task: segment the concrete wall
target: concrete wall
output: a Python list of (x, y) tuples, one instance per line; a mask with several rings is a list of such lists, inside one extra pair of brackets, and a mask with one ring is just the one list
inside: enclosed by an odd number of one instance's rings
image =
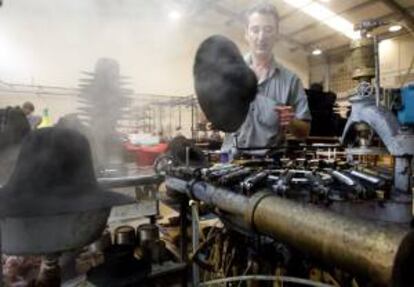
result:
[(410, 35), (405, 35), (407, 36), (387, 40), (383, 41), (380, 45), (380, 49), (381, 73), (381, 81), (383, 86), (388, 87), (397, 87), (401, 85), (405, 79), (409, 81), (414, 81), (414, 66), (407, 78), (406, 77), (409, 66), (411, 62), (414, 57), (414, 38)]
[[(395, 87), (400, 87), (403, 83), (403, 79), (407, 73), (410, 63), (414, 56), (414, 39), (410, 34), (382, 41), (379, 48), (380, 59), (381, 85), (388, 88)], [(345, 96), (347, 91), (356, 84), (351, 80), (352, 68), (349, 51), (343, 54), (335, 56), (335, 60), (330, 61), (323, 58), (319, 60), (311, 59), (310, 72), (310, 82), (324, 82), (327, 89), (330, 85), (330, 89)], [(413, 81), (414, 79), (414, 69), (407, 79)]]

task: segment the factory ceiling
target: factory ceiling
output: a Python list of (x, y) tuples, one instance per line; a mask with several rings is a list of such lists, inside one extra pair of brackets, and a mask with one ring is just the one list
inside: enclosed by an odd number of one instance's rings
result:
[[(63, 23), (72, 28), (67, 28), (72, 38), (76, 37), (78, 28), (85, 30), (95, 28), (98, 32), (107, 33), (105, 29), (111, 23), (116, 22), (118, 26), (129, 25), (125, 30), (138, 30), (143, 22), (158, 21), (159, 26), (163, 27), (163, 21), (170, 17), (181, 17), (187, 29), (203, 26), (219, 33), (233, 31), (232, 35), (238, 35), (242, 43), (243, 37), (241, 26), (244, 14), (253, 1), (245, 0), (153, 0), (149, 1), (139, 0), (95, 0), (81, 1), (59, 0), (55, 1), (41, 0), (4, 0), (0, 11), (0, 40), (1, 44), (2, 31), (12, 26), (7, 33), (17, 35), (19, 26), (23, 27), (25, 22), (39, 22), (46, 27), (58, 23)], [(377, 31), (383, 36), (396, 35), (414, 30), (414, 0), (268, 0), (277, 6), (281, 19), (279, 40), (289, 51), (300, 51), (308, 54), (317, 48), (323, 51), (335, 51), (348, 48), (354, 32), (352, 26), (368, 19), (379, 19), (390, 24)], [(396, 33), (388, 33), (388, 27), (393, 24), (401, 24), (406, 27)], [(151, 33), (149, 28), (150, 38), (161, 33)], [(147, 30), (140, 34), (142, 40)], [(50, 29), (44, 29), (45, 33)]]
[[(324, 50), (331, 50), (349, 44), (350, 38), (341, 32), (341, 27), (337, 30), (327, 25), (323, 22), (328, 22), (336, 17), (341, 17), (353, 24), (357, 24), (364, 20), (371, 19), (379, 19), (385, 21), (390, 25), (400, 23), (406, 26), (413, 31), (414, 29), (414, 0), (349, 0), (345, 1), (339, 0), (274, 0), (269, 2), (275, 3), (281, 17), (280, 28), (280, 39), (292, 49), (301, 49), (310, 51), (316, 48)], [(252, 1), (242, 0), (210, 0), (200, 1), (176, 0), (176, 2), (184, 6), (191, 6), (198, 21), (204, 16), (209, 18), (213, 17), (215, 24), (220, 23), (227, 26), (234, 26), (241, 25), (241, 20), (245, 11), (251, 5)], [(324, 15), (320, 15), (322, 6), (326, 7), (329, 13), (324, 19)], [(387, 29), (380, 30), (380, 34), (383, 35), (388, 33)], [(406, 33), (408, 29), (403, 29)], [(319, 11), (314, 14), (313, 11)]]

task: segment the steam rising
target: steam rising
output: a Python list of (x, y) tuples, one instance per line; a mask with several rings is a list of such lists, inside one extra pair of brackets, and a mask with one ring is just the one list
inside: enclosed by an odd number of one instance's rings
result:
[(79, 100), (84, 106), (78, 109), (89, 127), (93, 138), (93, 145), (95, 153), (95, 161), (100, 166), (105, 166), (122, 163), (122, 148), (120, 140), (116, 133), (117, 124), (122, 115), (126, 115), (124, 108), (128, 102), (128, 95), (132, 94), (132, 90), (124, 88), (125, 82), (120, 74), (120, 67), (116, 60), (105, 58), (100, 58), (96, 64), (94, 73), (86, 73), (89, 77), (81, 79), (81, 85), (82, 90)]

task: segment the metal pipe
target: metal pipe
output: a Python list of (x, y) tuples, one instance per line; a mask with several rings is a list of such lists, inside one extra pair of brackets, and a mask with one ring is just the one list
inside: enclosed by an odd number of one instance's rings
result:
[(218, 181), (222, 184), (227, 184), (232, 182), (236, 182), (241, 180), (250, 175), (252, 171), (250, 168), (241, 168), (243, 169), (221, 176)]
[(190, 163), (190, 148), (188, 145), (185, 149), (186, 155), (185, 162), (185, 166), (188, 167), (189, 167)]
[[(187, 236), (187, 229), (188, 225), (187, 214), (188, 199), (184, 198), (183, 197), (180, 201), (180, 235), (181, 233), (180, 240), (180, 257), (181, 263), (185, 263), (187, 267), (188, 260), (187, 243), (188, 243)], [(187, 285), (187, 272), (183, 272), (181, 276), (181, 286), (186, 287)]]
[(351, 186), (355, 186), (356, 184), (354, 180), (345, 174), (336, 170), (333, 170), (331, 173), (332, 176), (339, 181), (345, 184), (346, 185)]
[(371, 175), (380, 179), (387, 181), (390, 181), (394, 178), (390, 175), (392, 174), (388, 174), (385, 172), (381, 172), (367, 168), (362, 166), (358, 166), (356, 167), (357, 171), (360, 171), (366, 174)]
[(163, 179), (163, 177), (158, 175), (137, 175), (139, 176), (134, 176), (114, 177), (102, 178), (102, 177), (97, 179), (99, 185), (100, 185), (105, 188), (113, 188), (128, 187), (140, 185), (161, 183)]
[(185, 264), (188, 260), (187, 251), (187, 226), (188, 228), (187, 211), (188, 199), (184, 198), (180, 200), (180, 235), (181, 233), (180, 240), (180, 256), (181, 262), (185, 262)]
[(369, 182), (375, 185), (379, 184), (381, 181), (381, 179), (365, 173), (354, 170), (353, 170), (349, 173), (352, 175), (358, 178)]
[(213, 286), (216, 285), (221, 286), (225, 283), (237, 282), (248, 281), (268, 281), (286, 283), (295, 283), (301, 286), (325, 287), (334, 287), (334, 286), (306, 279), (299, 278), (286, 276), (282, 276), (260, 275), (244, 275), (242, 276), (228, 277), (220, 279), (216, 279), (199, 284), (199, 287)]
[[(190, 201), (190, 203), (192, 214), (192, 247), (193, 252), (198, 249), (199, 243), (199, 224), (198, 215), (199, 217), (198, 203), (194, 201)], [(200, 273), (198, 264), (194, 262), (192, 265), (192, 277), (193, 287), (197, 287), (199, 285), (200, 279)]]
[(380, 105), (380, 71), (379, 52), (379, 41), (377, 36), (375, 35), (373, 36), (374, 44), (374, 48), (375, 68), (375, 94), (376, 106), (379, 107)]
[(400, 287), (413, 286), (414, 278), (411, 267), (414, 263), (414, 232), (390, 224), (386, 225), (370, 221), (347, 217), (313, 206), (275, 196), (267, 193), (257, 193), (250, 198), (243, 196), (222, 188), (217, 188), (205, 182), (197, 182), (190, 184), (183, 180), (167, 178), (166, 183), (167, 187), (192, 196), (197, 199), (213, 205), (226, 212), (236, 215), (242, 215), (245, 222), (253, 227), (259, 232), (269, 235), (325, 262), (374, 280), (381, 284)]
[(196, 199), (204, 202), (211, 205), (216, 206), (220, 209), (236, 215), (244, 215), (249, 205), (249, 199), (245, 196), (230, 192), (226, 189), (221, 188), (217, 188), (205, 182), (201, 181), (190, 183), (186, 181), (171, 177), (166, 177), (166, 186), (171, 189), (187, 195)]
[[(408, 268), (406, 260), (402, 265), (399, 261), (406, 255), (401, 252), (407, 252), (412, 259), (412, 251), (414, 247), (410, 246), (410, 250), (403, 250), (408, 241), (412, 241), (414, 236), (412, 232), (407, 234), (407, 230), (391, 225), (384, 226), (376, 223), (343, 216), (310, 205), (306, 205), (282, 198), (269, 196), (258, 202), (253, 215), (253, 223), (257, 230), (274, 237), (327, 263), (332, 263), (356, 274), (366, 276), (383, 284), (390, 284), (396, 269), (401, 268)], [(411, 286), (409, 285), (392, 285), (396, 286)], [(403, 277), (409, 275), (404, 273)]]
[(194, 121), (195, 121), (194, 117), (195, 111), (193, 110), (195, 110), (193, 96), (191, 96), (191, 139), (196, 139), (196, 137), (195, 133), (196, 133), (195, 129), (195, 125)]
[(256, 173), (251, 176), (247, 178), (242, 182), (241, 181), (240, 185), (245, 191), (249, 191), (254, 187), (258, 185), (258, 184), (266, 179), (269, 174), (269, 171), (265, 170), (258, 173)]

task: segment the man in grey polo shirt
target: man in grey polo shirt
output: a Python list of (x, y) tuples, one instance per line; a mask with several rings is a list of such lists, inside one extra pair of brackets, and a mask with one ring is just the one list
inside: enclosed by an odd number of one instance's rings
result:
[[(281, 144), (286, 128), (297, 138), (306, 138), (309, 134), (311, 118), (305, 93), (301, 81), (295, 74), (283, 67), (275, 61), (272, 52), (278, 32), (278, 16), (276, 8), (270, 4), (259, 4), (250, 9), (246, 16), (247, 20), (245, 36), (249, 46), (249, 53), (245, 58), (246, 62), (255, 73), (258, 79), (258, 91), (255, 99), (250, 105), (250, 109), (244, 123), (236, 133), (226, 134), (221, 151), (230, 152), (235, 150), (237, 137), (237, 147), (274, 147)], [(264, 149), (249, 152), (259, 155), (265, 154), (268, 150)]]

